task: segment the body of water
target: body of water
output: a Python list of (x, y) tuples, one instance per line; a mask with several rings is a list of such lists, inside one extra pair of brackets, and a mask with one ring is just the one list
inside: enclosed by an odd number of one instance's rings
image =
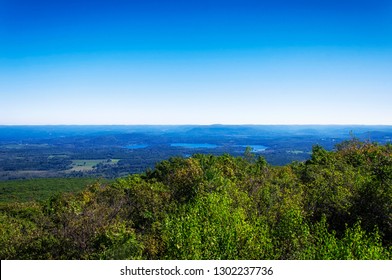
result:
[(261, 145), (241, 145), (241, 147), (247, 148), (245, 147), (250, 147), (252, 148), (252, 152), (260, 152), (265, 151), (268, 147)]
[(206, 148), (210, 149), (217, 148), (218, 146), (214, 144), (202, 143), (204, 144), (198, 143), (173, 143), (169, 146), (175, 147), (190, 148), (190, 149), (201, 148)]

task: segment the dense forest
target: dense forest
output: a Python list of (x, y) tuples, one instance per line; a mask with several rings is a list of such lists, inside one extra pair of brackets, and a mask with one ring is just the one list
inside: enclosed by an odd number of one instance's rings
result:
[(352, 139), (340, 143), (330, 152), (320, 146), (314, 146), (309, 160), (281, 166), (272, 166), (262, 157), (253, 153), (248, 148), (243, 156), (196, 154), (190, 157), (174, 157), (160, 162), (153, 168), (141, 174), (136, 174), (110, 181), (92, 183), (81, 191), (60, 193), (39, 201), (1, 203), (0, 213), (0, 259), (392, 259), (392, 144), (384, 145)]

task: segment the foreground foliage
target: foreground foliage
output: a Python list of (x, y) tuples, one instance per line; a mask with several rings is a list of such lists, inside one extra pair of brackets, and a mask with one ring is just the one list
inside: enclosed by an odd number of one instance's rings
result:
[(244, 157), (198, 155), (188, 158), (175, 158), (159, 163), (153, 170), (141, 175), (134, 175), (109, 183), (94, 183), (78, 194), (58, 194), (42, 202), (10, 203), (3, 206), (0, 212), (0, 259), (392, 259), (392, 145), (379, 145), (375, 143), (363, 143), (354, 139), (339, 144), (334, 151), (326, 151), (321, 147), (315, 146), (310, 160), (281, 167), (270, 167), (262, 157), (256, 158), (248, 149)]

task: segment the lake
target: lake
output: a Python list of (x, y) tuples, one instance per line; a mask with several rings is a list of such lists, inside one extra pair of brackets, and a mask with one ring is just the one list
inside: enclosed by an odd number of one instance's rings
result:
[(198, 143), (172, 143), (170, 146), (174, 147), (178, 147), (194, 149), (197, 148), (204, 148), (213, 149), (218, 147), (218, 146), (214, 144), (202, 143), (204, 144)]
[(241, 145), (241, 147), (250, 147), (252, 148), (252, 152), (261, 152), (265, 151), (268, 147), (261, 145)]

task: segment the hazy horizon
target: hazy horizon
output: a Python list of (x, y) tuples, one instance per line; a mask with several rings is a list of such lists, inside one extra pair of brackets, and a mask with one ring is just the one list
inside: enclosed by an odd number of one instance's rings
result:
[(320, 1), (300, 0), (254, 1), (250, 0), (146, 1), (105, 0), (89, 1), (64, 0), (56, 1), (39, 0), (35, 1), (21, 0), (17, 1), (0, 1), (0, 125), (213, 125), (392, 125), (392, 2), (384, 0), (340, 0)]
[(303, 124), (253, 124), (240, 124), (226, 123), (228, 124), (218, 123), (205, 124), (189, 123), (179, 124), (175, 123), (165, 124), (166, 123), (158, 124), (153, 123), (149, 124), (105, 124), (98, 123), (92, 124), (75, 124), (71, 123), (67, 124), (62, 123), (56, 124), (26, 124), (20, 123), (22, 124), (0, 124), (0, 127), (25, 126), (59, 126), (108, 126), (163, 126), (161, 127), (168, 126), (203, 126), (207, 127), (220, 126), (239, 126), (237, 127), (245, 126), (243, 127), (250, 126), (295, 126), (306, 127), (306, 126), (310, 127), (314, 126), (315, 127), (321, 126), (329, 127), (327, 126), (346, 127), (392, 127), (392, 124), (316, 124), (318, 123), (312, 124), (307, 123)]

